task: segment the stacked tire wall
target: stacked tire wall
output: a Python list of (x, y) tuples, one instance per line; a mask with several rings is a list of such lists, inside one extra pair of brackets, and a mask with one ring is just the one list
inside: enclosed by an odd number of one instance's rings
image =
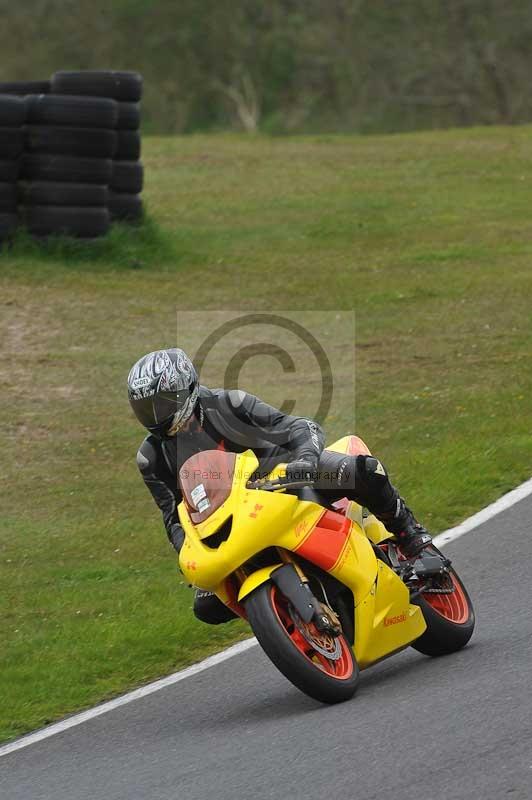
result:
[(39, 237), (60, 234), (90, 239), (104, 235), (109, 229), (112, 220), (139, 222), (143, 219), (142, 192), (144, 175), (141, 161), (140, 110), (142, 79), (138, 72), (84, 71), (80, 72), (56, 72), (50, 81), (0, 82), (0, 245), (12, 235), (20, 223), (24, 223), (32, 234)]
[(17, 183), (19, 172), (20, 158), (23, 151), (23, 126), (25, 119), (25, 105), (23, 99), (14, 95), (0, 93), (0, 245), (10, 237), (16, 229), (18, 224), (17, 197)]
[(31, 234), (38, 236), (61, 234), (89, 239), (101, 236), (108, 232), (110, 224), (108, 205), (108, 187), (112, 174), (112, 159), (116, 149), (118, 108), (113, 99), (71, 96), (65, 97), (52, 93), (47, 95), (31, 95), (26, 98), (26, 119), (23, 163), (19, 195), (24, 221)]
[(140, 121), (140, 102), (142, 94), (142, 77), (136, 72), (110, 72), (86, 71), (84, 72), (58, 72), (52, 77), (51, 88), (54, 95), (68, 95), (105, 98), (115, 101), (117, 105), (116, 138), (116, 148), (113, 159), (109, 186), (108, 205), (111, 220), (133, 222), (141, 221), (143, 214), (141, 195), (144, 177), (142, 164), (140, 160), (141, 152)]

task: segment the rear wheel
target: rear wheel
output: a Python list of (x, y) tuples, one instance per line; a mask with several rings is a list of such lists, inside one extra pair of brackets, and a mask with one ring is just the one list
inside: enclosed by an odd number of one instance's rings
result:
[(412, 602), (420, 606), (428, 628), (423, 635), (412, 644), (413, 648), (426, 655), (437, 656), (448, 654), (457, 651), (467, 644), (473, 633), (475, 622), (474, 609), (470, 598), (461, 580), (453, 569), (449, 568), (449, 572), (434, 581), (427, 591), (423, 592)]
[(248, 620), (261, 646), (270, 659), (289, 681), (306, 694), (324, 703), (337, 703), (350, 699), (358, 688), (359, 670), (351, 648), (344, 635), (336, 637), (320, 632), (313, 623), (304, 623), (295, 610), (276, 586), (267, 582), (250, 595), (245, 604)]

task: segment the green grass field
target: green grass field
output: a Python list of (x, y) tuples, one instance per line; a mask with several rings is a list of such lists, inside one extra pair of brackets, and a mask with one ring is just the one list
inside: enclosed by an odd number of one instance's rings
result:
[[(5, 740), (187, 664), (248, 634), (241, 622), (209, 629), (192, 619), (192, 592), (184, 586), (157, 510), (138, 476), (134, 455), (143, 435), (129, 409), (123, 386), (130, 364), (146, 351), (175, 344), (176, 309), (356, 310), (356, 420), (351, 396), (340, 402), (328, 431), (328, 440), (355, 429), (382, 458), (411, 506), (435, 533), (457, 522), (532, 475), (532, 316), (532, 128), (481, 129), (382, 137), (250, 138), (235, 136), (146, 139), (148, 223), (140, 230), (116, 229), (108, 240), (91, 246), (56, 244), (43, 249), (22, 237), (0, 256), (0, 371), (3, 388), (0, 415), (2, 454), (0, 558), (0, 738)], [(247, 389), (269, 396), (258, 366), (256, 382)]]

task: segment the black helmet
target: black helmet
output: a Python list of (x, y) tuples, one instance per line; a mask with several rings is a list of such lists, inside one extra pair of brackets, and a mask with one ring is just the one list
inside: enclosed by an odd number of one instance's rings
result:
[(139, 359), (132, 368), (128, 377), (128, 395), (131, 406), (137, 418), (150, 432), (160, 436), (175, 434), (184, 423), (192, 416), (199, 394), (198, 376), (192, 362), (181, 349), (174, 348), (151, 352)]

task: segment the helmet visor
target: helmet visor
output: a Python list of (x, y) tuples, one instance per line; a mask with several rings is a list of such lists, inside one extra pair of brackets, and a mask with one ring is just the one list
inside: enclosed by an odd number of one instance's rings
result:
[(140, 423), (145, 427), (151, 430), (157, 430), (166, 423), (169, 422), (188, 398), (188, 392), (182, 392), (182, 398), (175, 392), (159, 392), (149, 397), (131, 400), (131, 405), (136, 416)]

